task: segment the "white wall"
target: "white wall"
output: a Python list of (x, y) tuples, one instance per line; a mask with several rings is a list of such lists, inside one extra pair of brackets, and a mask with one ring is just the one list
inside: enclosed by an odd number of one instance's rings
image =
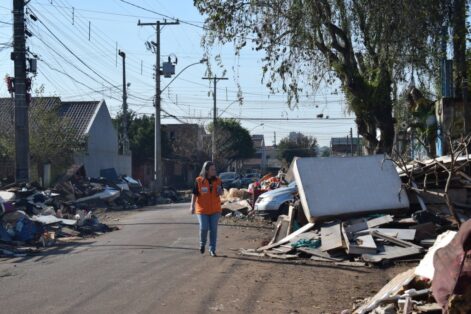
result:
[(87, 147), (87, 153), (78, 153), (75, 157), (75, 162), (84, 165), (87, 175), (91, 177), (98, 177), (101, 169), (111, 168), (115, 168), (119, 175), (124, 174), (131, 175), (132, 171), (132, 161), (130, 155), (120, 155), (118, 151), (118, 133), (113, 124), (112, 123), (111, 117), (104, 101), (98, 109), (94, 118), (88, 130)]

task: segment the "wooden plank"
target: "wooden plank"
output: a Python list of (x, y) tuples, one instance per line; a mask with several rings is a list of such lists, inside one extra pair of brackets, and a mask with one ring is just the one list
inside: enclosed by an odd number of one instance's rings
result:
[(388, 241), (388, 242), (393, 243), (399, 246), (407, 248), (408, 247), (413, 247), (421, 251), (424, 249), (422, 247), (406, 241), (392, 237), (386, 235), (378, 231), (373, 230), (370, 234), (374, 237), (378, 237)]
[(385, 216), (378, 217), (367, 221), (367, 224), (368, 228), (372, 228), (376, 227), (393, 222), (394, 220), (392, 216), (390, 215), (383, 215)]
[(407, 229), (381, 228), (371, 228), (371, 229), (359, 232), (355, 235), (359, 235), (370, 234), (374, 231), (380, 232), (382, 234), (399, 239), (403, 240), (407, 240), (411, 241), (415, 239), (416, 231), (415, 229)]
[(362, 254), (363, 261), (371, 263), (379, 263), (385, 260), (392, 260), (401, 258), (414, 255), (420, 254), (422, 251), (415, 247), (403, 247), (387, 245), (378, 245), (378, 253), (372, 254)]
[(294, 223), (295, 221), (295, 213), (296, 215), (295, 207), (292, 205), (289, 206), (288, 218), (289, 222), (288, 227), (288, 233), (286, 234), (290, 234), (292, 232)]
[(342, 234), (343, 234), (346, 246), (346, 250), (348, 254), (355, 254), (359, 255), (364, 254), (373, 254), (377, 252), (376, 248), (364, 247), (359, 246), (355, 243), (351, 242), (352, 237), (348, 235), (348, 234), (345, 229), (343, 223), (342, 226)]
[(310, 230), (314, 227), (314, 223), (309, 223), (287, 236), (283, 239), (275, 243), (258, 248), (257, 251), (259, 252), (275, 247), (277, 247), (288, 242), (298, 235), (299, 235)]
[(415, 277), (414, 272), (414, 267), (405, 272), (399, 274), (395, 277), (382, 288), (378, 293), (368, 300), (369, 301), (354, 311), (354, 314), (359, 314), (368, 313), (372, 311), (380, 301), (384, 299), (395, 295), (402, 290), (404, 286), (410, 283)]
[(272, 248), (271, 250), (276, 252), (277, 253), (288, 253), (294, 250), (294, 248), (290, 246), (286, 245), (282, 245), (276, 248)]
[(364, 219), (355, 219), (357, 220), (353, 220), (346, 222), (344, 222), (344, 226), (345, 230), (349, 235), (350, 236), (357, 232), (368, 229), (368, 225), (366, 220)]
[(333, 256), (327, 252), (323, 252), (322, 250), (305, 247), (300, 247), (302, 248), (297, 248), (297, 251), (299, 251), (316, 257), (323, 260), (337, 262), (344, 261), (345, 259), (346, 258), (337, 257)]
[(269, 245), (270, 245), (276, 242), (277, 241), (275, 241), (280, 231), (281, 227), (281, 222), (279, 222), (276, 226), (274, 234), (272, 238), (268, 244)]
[(268, 251), (263, 252), (268, 256), (272, 258), (279, 259), (287, 260), (292, 259), (297, 259), (298, 257), (298, 255), (288, 254), (274, 254)]
[(242, 249), (239, 251), (241, 255), (255, 257), (264, 257), (265, 255), (265, 253), (260, 253), (253, 251)]
[(336, 222), (329, 224), (324, 225), (326, 226), (321, 227), (321, 251), (328, 251), (336, 249), (343, 247), (341, 229), (341, 224)]
[(376, 252), (377, 247), (375, 242), (372, 236), (368, 234), (368, 235), (359, 236), (355, 238), (355, 242), (358, 247), (369, 249), (374, 249)]

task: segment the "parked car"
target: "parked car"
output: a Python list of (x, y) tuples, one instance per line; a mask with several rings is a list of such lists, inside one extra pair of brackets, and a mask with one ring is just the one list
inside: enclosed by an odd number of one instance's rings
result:
[(266, 217), (275, 220), (279, 215), (284, 214), (288, 214), (289, 207), (289, 203), (294, 200), (294, 196), (297, 192), (297, 187), (295, 182), (293, 180), (288, 186), (269, 191), (259, 196), (255, 204), (254, 209), (256, 215)]
[(241, 180), (241, 186), (245, 188), (249, 186), (250, 184), (259, 180), (260, 178), (260, 174), (256, 173), (248, 173), (250, 174), (246, 174)]
[(227, 189), (234, 188), (241, 188), (241, 178), (239, 174), (235, 172), (224, 172), (219, 174), (220, 180), (221, 178), (223, 188)]

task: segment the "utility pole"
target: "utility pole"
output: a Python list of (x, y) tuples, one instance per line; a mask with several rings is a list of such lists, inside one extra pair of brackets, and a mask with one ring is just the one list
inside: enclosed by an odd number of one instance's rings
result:
[(123, 57), (122, 58), (123, 73), (123, 97), (122, 95), (123, 101), (122, 108), (123, 112), (122, 123), (123, 130), (122, 139), (122, 150), (123, 155), (127, 155), (129, 152), (129, 142), (127, 126), (128, 126), (128, 117), (127, 94), (126, 71), (126, 67), (125, 62), (126, 56), (125, 52), (119, 50), (119, 56)]
[(215, 162), (217, 154), (216, 142), (216, 138), (215, 135), (217, 131), (217, 82), (220, 80), (228, 80), (228, 78), (222, 77), (212, 76), (214, 77), (204, 77), (201, 79), (208, 80), (213, 80), (214, 91), (213, 92), (213, 122), (212, 143), (212, 161)]
[(160, 88), (161, 80), (160, 76), (162, 75), (160, 60), (160, 44), (161, 46), (160, 38), (161, 26), (172, 25), (178, 25), (180, 21), (171, 22), (167, 22), (165, 19), (163, 22), (159, 21), (152, 23), (141, 23), (139, 19), (138, 26), (154, 26), (156, 30), (156, 43), (153, 44), (156, 48), (155, 82), (156, 83), (155, 108), (155, 126), (154, 135), (155, 139), (154, 148), (154, 192), (156, 193), (160, 192), (162, 185), (162, 181), (163, 177), (162, 172), (162, 161), (161, 128), (161, 86)]
[(14, 67), (15, 79), (14, 83), (15, 101), (15, 178), (16, 182), (27, 182), (29, 179), (29, 136), (28, 113), (27, 85), (26, 68), (26, 57), (25, 18), (24, 14), (25, 0), (13, 0), (13, 13), (14, 17), (13, 34), (14, 39), (13, 48), (14, 48), (10, 58), (14, 61)]
[(353, 143), (353, 130), (351, 127), (350, 131), (350, 135), (351, 143), (350, 142), (351, 148), (350, 146), (351, 150), (351, 154), (352, 158), (354, 156)]

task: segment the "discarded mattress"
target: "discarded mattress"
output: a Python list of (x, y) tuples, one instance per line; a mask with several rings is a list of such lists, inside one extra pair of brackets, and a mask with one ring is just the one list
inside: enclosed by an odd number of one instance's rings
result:
[(391, 160), (385, 160), (383, 154), (374, 156), (342, 158), (343, 157), (317, 158), (300, 158), (293, 161), (293, 172), (298, 188), (302, 204), (307, 218), (311, 221), (320, 218), (325, 218), (340, 215), (366, 214), (372, 212), (382, 212), (390, 210), (409, 208), (409, 202), (406, 192), (401, 189), (401, 180)]
[(52, 215), (40, 215), (38, 216), (34, 216), (30, 219), (33, 221), (39, 222), (43, 224), (49, 225), (50, 224), (60, 223), (66, 225), (72, 226), (77, 224), (77, 220), (67, 219), (58, 218)]

